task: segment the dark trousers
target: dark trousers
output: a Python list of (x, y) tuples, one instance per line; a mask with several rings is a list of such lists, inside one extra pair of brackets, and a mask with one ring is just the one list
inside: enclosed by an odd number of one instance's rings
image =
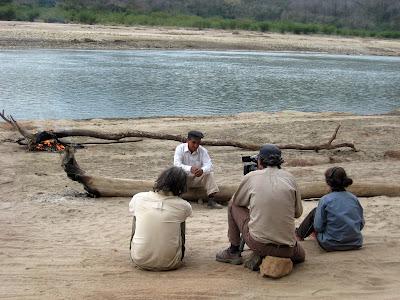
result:
[(296, 235), (302, 239), (303, 239), (307, 237), (313, 233), (314, 231), (315, 233), (314, 226), (314, 221), (316, 209), (315, 207), (314, 209), (310, 211), (310, 212), (303, 221), (300, 225), (296, 230)]
[(305, 262), (305, 252), (301, 245), (297, 241), (294, 247), (289, 247), (288, 245), (266, 244), (257, 241), (252, 238), (250, 234), (248, 224), (250, 219), (249, 210), (245, 207), (234, 205), (231, 200), (228, 207), (228, 237), (231, 244), (235, 246), (240, 246), (241, 236), (250, 249), (262, 257), (271, 256), (289, 258), (295, 263)]

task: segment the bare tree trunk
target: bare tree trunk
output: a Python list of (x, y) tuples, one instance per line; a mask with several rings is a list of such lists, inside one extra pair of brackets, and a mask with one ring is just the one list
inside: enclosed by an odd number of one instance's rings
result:
[[(30, 149), (35, 145), (47, 139), (54, 139), (65, 145), (60, 139), (66, 137), (82, 136), (108, 140), (120, 140), (129, 137), (135, 137), (165, 140), (171, 140), (181, 142), (186, 141), (186, 137), (179, 135), (157, 133), (135, 130), (130, 130), (123, 132), (116, 133), (102, 132), (84, 129), (77, 129), (53, 131), (44, 131), (32, 134), (23, 129), (14, 119), (12, 116), (6, 117), (3, 111), (0, 115), (4, 120), (14, 126), (20, 133), (23, 136), (28, 140), (28, 144)], [(317, 152), (320, 150), (327, 150), (341, 148), (350, 148), (355, 151), (357, 151), (353, 143), (347, 143), (332, 144), (336, 138), (340, 125), (338, 125), (335, 130), (332, 136), (327, 143), (307, 145), (297, 144), (276, 144), (281, 149), (312, 150)], [(262, 145), (228, 140), (209, 140), (205, 139), (201, 141), (203, 145), (216, 146), (231, 146), (249, 150), (258, 151)]]
[[(148, 191), (152, 190), (154, 182), (152, 181), (125, 179), (107, 177), (93, 176), (87, 174), (79, 166), (75, 159), (73, 149), (67, 148), (63, 158), (62, 165), (69, 178), (82, 184), (85, 190), (91, 195), (97, 197), (131, 197), (136, 193)], [(370, 182), (360, 182), (352, 185), (348, 190), (360, 197), (389, 196), (400, 196), (400, 184), (394, 184)], [(300, 184), (300, 188), (302, 199), (319, 198), (328, 193), (328, 188), (324, 182), (316, 182), (314, 183)], [(217, 194), (216, 199), (221, 202), (228, 201), (237, 190), (238, 184), (226, 185), (219, 186), (221, 192)], [(202, 189), (193, 189), (181, 196), (187, 200), (207, 199), (206, 192)]]

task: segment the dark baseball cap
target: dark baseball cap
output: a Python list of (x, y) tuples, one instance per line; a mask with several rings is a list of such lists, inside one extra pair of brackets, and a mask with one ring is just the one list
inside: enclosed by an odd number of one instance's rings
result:
[(276, 145), (272, 144), (265, 144), (261, 146), (258, 156), (258, 158), (263, 159), (276, 158), (280, 158), (281, 156), (281, 151)]
[(191, 131), (189, 131), (188, 134), (188, 139), (202, 139), (204, 136), (202, 132), (193, 130)]

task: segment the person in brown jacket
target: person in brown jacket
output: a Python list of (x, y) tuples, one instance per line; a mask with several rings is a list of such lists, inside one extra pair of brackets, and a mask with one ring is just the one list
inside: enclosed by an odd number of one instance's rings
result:
[(242, 264), (242, 258), (239, 248), (242, 237), (247, 245), (255, 254), (258, 259), (256, 266), (251, 268), (256, 271), (264, 256), (271, 256), (289, 258), (295, 263), (299, 263), (305, 261), (305, 252), (301, 245), (297, 243), (295, 235), (295, 218), (299, 218), (303, 211), (300, 192), (293, 175), (280, 168), (283, 161), (281, 157), (281, 151), (276, 145), (266, 144), (261, 147), (258, 156), (258, 170), (246, 174), (242, 180), (237, 190), (230, 201), (228, 208), (228, 237), (231, 244), (228, 248), (217, 253), (216, 261), (234, 264)]

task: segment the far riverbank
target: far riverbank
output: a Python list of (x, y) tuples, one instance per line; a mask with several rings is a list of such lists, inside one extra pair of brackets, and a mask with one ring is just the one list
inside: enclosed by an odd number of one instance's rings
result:
[(215, 30), (211, 29), (201, 30), (178, 28), (134, 26), (136, 27), (71, 24), (64, 24), (29, 22), (0, 21), (0, 49), (19, 49), (32, 48), (55, 49), (165, 49), (232, 50), (281, 51), (317, 52), (335, 54), (400, 56), (400, 40), (352, 37), (347, 37), (316, 35), (303, 35), (253, 32), (236, 30)]

